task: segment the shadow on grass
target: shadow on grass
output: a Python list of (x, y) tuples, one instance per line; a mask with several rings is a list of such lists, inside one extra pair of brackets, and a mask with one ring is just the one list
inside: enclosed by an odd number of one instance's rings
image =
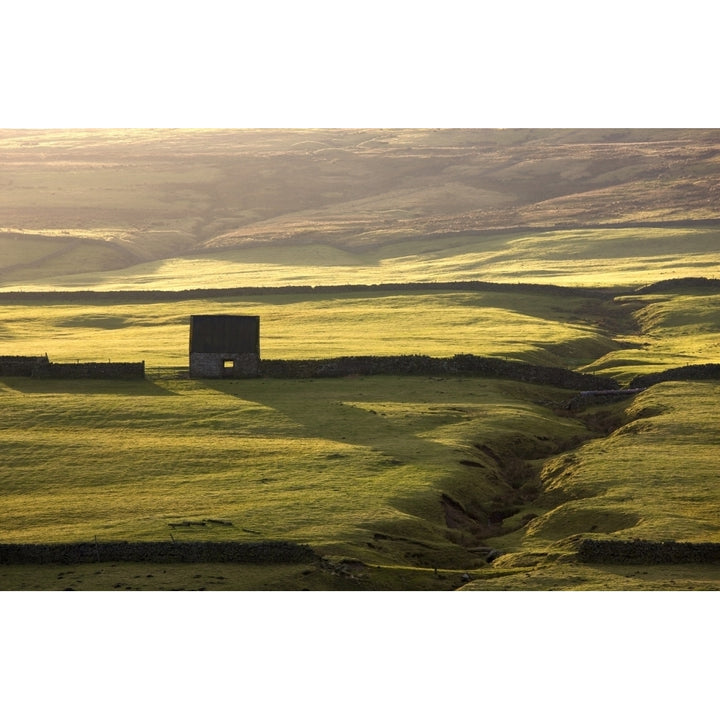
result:
[(129, 380), (71, 379), (40, 379), (20, 377), (7, 377), (0, 379), (0, 387), (4, 386), (11, 390), (27, 394), (71, 394), (78, 395), (83, 394), (90, 395), (95, 394), (133, 396), (165, 396), (177, 394), (149, 380)]
[[(391, 522), (391, 533), (386, 533), (388, 526), (368, 521), (364, 529), (388, 534), (391, 545), (402, 544), (401, 555), (390, 554), (405, 561), (412, 554), (414, 564), (419, 558), (416, 539), (424, 542), (428, 535), (428, 523), (437, 524), (431, 542), (446, 550), (453, 547), (453, 541), (446, 538), (441, 509), (441, 493), (446, 492), (445, 484), (458, 473), (464, 477), (478, 471), (459, 464), (442, 443), (436, 442), (426, 435), (432, 429), (461, 421), (462, 416), (447, 408), (438, 411), (435, 405), (460, 402), (467, 396), (462, 380), (448, 383), (420, 378), (354, 378), (267, 380), (209, 380), (202, 383), (209, 389), (270, 408), (295, 422), (301, 429), (299, 434), (347, 445), (348, 456), (352, 455), (352, 447), (363, 447), (375, 453), (361, 461), (379, 476), (399, 485), (388, 492), (386, 501), (389, 506), (407, 515), (408, 522), (400, 527)], [(413, 417), (403, 412), (385, 413), (384, 404), (402, 405), (427, 404), (428, 410)], [(341, 472), (346, 451), (339, 447), (337, 451), (327, 455), (320, 462), (339, 461), (336, 472)], [(429, 478), (431, 473), (434, 481), (416, 485), (409, 479), (419, 475)], [(432, 554), (434, 550), (424, 546), (423, 552)]]
[(359, 378), (325, 378), (321, 379), (291, 379), (287, 380), (265, 379), (259, 381), (247, 380), (213, 380), (199, 381), (208, 389), (269, 407), (302, 426), (309, 435), (331, 441), (361, 445), (384, 451), (391, 454), (398, 450), (398, 444), (404, 447), (404, 454), (431, 454), (436, 447), (430, 441), (415, 435), (412, 429), (403, 428), (372, 409), (365, 410), (353, 405), (358, 400), (380, 403), (393, 400), (402, 401), (403, 397), (393, 390), (389, 381), (384, 387), (370, 387)]

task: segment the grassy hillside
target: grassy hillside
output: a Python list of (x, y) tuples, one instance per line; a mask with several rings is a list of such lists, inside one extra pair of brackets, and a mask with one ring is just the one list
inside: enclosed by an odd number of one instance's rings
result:
[[(149, 350), (147, 381), (71, 381), (6, 378), (2, 380), (2, 532), (4, 542), (116, 539), (283, 539), (309, 543), (331, 561), (331, 566), (241, 571), (202, 566), (181, 577), (176, 569), (109, 567), (72, 569), (79, 587), (102, 589), (192, 587), (243, 589), (262, 587), (385, 589), (610, 588), (672, 587), (705, 588), (716, 582), (701, 567), (682, 571), (588, 567), (570, 562), (577, 536), (719, 541), (713, 472), (717, 441), (713, 420), (720, 400), (713, 382), (661, 382), (629, 400), (572, 412), (566, 409), (573, 392), (524, 383), (476, 378), (377, 377), (312, 380), (191, 381), (185, 378), (188, 314), (203, 312), (257, 312), (262, 316), (263, 356), (304, 358), (357, 353), (487, 354), (601, 372), (623, 381), (670, 366), (715, 361), (720, 312), (714, 287), (688, 284), (674, 288), (657, 287), (612, 298), (612, 294), (500, 288), (477, 291), (356, 291), (114, 303), (110, 299), (36, 302), (15, 299), (2, 308), (3, 355), (47, 351), (53, 360), (93, 359), (138, 359), (142, 348)], [(65, 587), (70, 579), (62, 568), (5, 569), (0, 574), (2, 587)], [(489, 566), (484, 559), (489, 547), (505, 553)], [(186, 521), (205, 525), (173, 526)]]
[[(579, 431), (574, 422), (555, 416), (535, 402), (564, 393), (531, 393), (517, 384), (455, 379), (431, 382), (410, 378), (361, 378), (336, 381), (290, 381), (264, 380), (207, 382), (161, 379), (143, 383), (40, 382), (32, 379), (7, 379), (3, 384), (3, 536), (6, 541), (52, 541), (80, 539), (168, 539), (169, 534), (204, 539), (287, 539), (310, 543), (325, 553), (351, 553), (365, 560), (392, 557), (392, 542), (374, 539), (376, 532), (427, 543), (423, 553), (452, 564), (465, 556), (449, 542), (438, 491), (490, 499), (498, 492), (489, 476), (482, 487), (469, 488), (479, 463), (463, 464), (479, 455), (471, 442), (481, 436), (496, 447), (509, 432), (527, 437), (527, 444), (544, 444), (534, 437), (543, 432), (565, 440)], [(170, 529), (168, 523), (208, 518), (231, 521), (232, 525)]]
[[(336, 285), (479, 280), (506, 283), (546, 283), (583, 286), (636, 287), (660, 280), (696, 275), (715, 276), (720, 269), (720, 246), (717, 228), (645, 227), (475, 234), (405, 240), (375, 247), (352, 249), (322, 245), (322, 240), (310, 245), (265, 245), (174, 257), (111, 270), (92, 270), (94, 255), (71, 256), (72, 275), (67, 267), (59, 274), (32, 282), (8, 283), (4, 289), (69, 289), (123, 290), (144, 289), (170, 290), (185, 288), (280, 287), (290, 285)], [(19, 240), (11, 243), (11, 251), (20, 254)], [(25, 268), (28, 277), (36, 272), (36, 268)]]
[(513, 550), (493, 563), (495, 569), (523, 569), (525, 574), (474, 582), (465, 589), (522, 589), (522, 585), (535, 589), (717, 589), (720, 580), (714, 566), (579, 566), (566, 560), (579, 537), (695, 542), (717, 542), (720, 537), (717, 509), (720, 498), (715, 477), (718, 438), (713, 418), (717, 412), (720, 399), (716, 383), (666, 383), (650, 388), (626, 405), (618, 419), (623, 424), (607, 436), (589, 441), (581, 447), (545, 462), (539, 472), (543, 490), (541, 503), (549, 509), (517, 533), (494, 539), (495, 545)]
[(689, 284), (672, 289), (646, 292), (641, 288), (631, 295), (616, 296), (615, 302), (631, 314), (638, 326), (634, 334), (625, 337), (626, 347), (612, 351), (584, 367), (585, 371), (608, 373), (622, 381), (630, 380), (633, 376), (668, 370), (675, 367), (720, 362), (720, 299), (715, 289)]
[(490, 291), (438, 291), (428, 290), (356, 291), (233, 296), (177, 301), (157, 299), (153, 302), (119, 302), (109, 295), (89, 306), (86, 300), (54, 300), (50, 294), (42, 305), (18, 299), (0, 306), (0, 336), (3, 354), (48, 354), (52, 360), (65, 362), (102, 360), (125, 361), (145, 360), (148, 368), (187, 368), (189, 315), (195, 314), (258, 314), (261, 318), (261, 354), (263, 358), (299, 359), (351, 355), (425, 354), (444, 358), (459, 353), (486, 355), (575, 368), (622, 346), (610, 337), (604, 325), (614, 310), (611, 299), (588, 294), (569, 296), (540, 291), (511, 292), (509, 288)]
[[(189, 315), (207, 313), (259, 314), (263, 358), (307, 359), (347, 355), (486, 355), (607, 375), (625, 385), (653, 372), (719, 360), (720, 297), (712, 282), (668, 282), (684, 276), (715, 277), (720, 266), (717, 130), (346, 130), (0, 131), (0, 289), (131, 290), (129, 294), (0, 295), (0, 355), (47, 354), (54, 362), (146, 360), (146, 381), (76, 381), (1, 378), (0, 539), (5, 542), (132, 539), (277, 539), (308, 543), (325, 557), (323, 565), (280, 568), (194, 567), (0, 568), (1, 588), (301, 589), (625, 589), (718, 587), (717, 573), (708, 568), (641, 568), (578, 565), (575, 553), (580, 538), (720, 541), (713, 470), (718, 438), (713, 429), (720, 399), (713, 381), (664, 382), (610, 404), (570, 409), (571, 391), (508, 380), (449, 377), (352, 377), (323, 380), (192, 381), (186, 378)], [(142, 290), (265, 287), (268, 292), (176, 296)], [(497, 287), (432, 286), (440, 281), (501, 281)]]
[(677, 275), (717, 272), (716, 229), (718, 218), (718, 131), (708, 130), (363, 130), (66, 130), (0, 131), (0, 283), (6, 287), (189, 287), (344, 283), (361, 276), (365, 282), (447, 279), (522, 280), (611, 285), (634, 284)]

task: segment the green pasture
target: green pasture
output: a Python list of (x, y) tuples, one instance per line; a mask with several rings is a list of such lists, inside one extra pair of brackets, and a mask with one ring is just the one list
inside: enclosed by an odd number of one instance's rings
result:
[[(651, 568), (624, 566), (583, 568), (563, 562), (571, 538), (585, 537), (689, 542), (720, 542), (720, 491), (716, 470), (720, 437), (715, 420), (720, 406), (720, 389), (715, 382), (674, 382), (655, 385), (615, 410), (622, 424), (607, 435), (591, 439), (577, 448), (544, 461), (539, 473), (543, 491), (540, 503), (548, 509), (517, 532), (493, 539), (497, 545), (510, 551), (493, 564), (494, 569), (523, 569), (535, 578), (529, 583), (542, 590), (554, 584), (561, 589), (642, 589), (645, 580), (649, 589), (671, 589), (676, 581), (679, 589), (718, 589), (720, 578), (712, 566), (705, 574), (701, 566)], [(471, 589), (518, 589), (518, 575), (511, 579), (495, 578), (490, 584), (474, 583)]]
[[(277, 287), (291, 285), (328, 285), (480, 280), (494, 282), (544, 283), (573, 286), (629, 288), (664, 279), (687, 276), (716, 276), (720, 268), (720, 247), (716, 228), (620, 228), (472, 234), (430, 237), (392, 234), (385, 238), (381, 229), (339, 245), (329, 243), (317, 226), (306, 240), (290, 244), (268, 242), (260, 244), (239, 242), (236, 247), (197, 254), (177, 253), (172, 257), (141, 263), (142, 242), (132, 244), (134, 262), (122, 261), (117, 246), (98, 241), (85, 243), (54, 259), (52, 274), (34, 272), (32, 267), (0, 269), (0, 282), (5, 289), (82, 289), (113, 290), (250, 287)], [(50, 238), (28, 239), (14, 235), (0, 239), (8, 258), (23, 254), (18, 245), (28, 245), (28, 259), (41, 256)], [(157, 233), (146, 236), (149, 246), (158, 243), (183, 242), (181, 237)]]
[(145, 361), (147, 370), (187, 369), (189, 318), (195, 314), (253, 314), (261, 317), (261, 356), (268, 359), (307, 359), (351, 355), (423, 354), (444, 358), (461, 353), (499, 357), (611, 375), (623, 383), (639, 375), (684, 365), (717, 362), (720, 355), (720, 296), (704, 289), (674, 293), (595, 296), (591, 294), (558, 295), (540, 290), (503, 288), (490, 291), (443, 291), (427, 290), (363, 291), (254, 295), (174, 301), (158, 299), (132, 302), (101, 299), (91, 304), (49, 299), (42, 304), (17, 301), (3, 303), (0, 293), (0, 355), (48, 355), (53, 362), (94, 361)]
[(720, 294), (701, 288), (693, 290), (685, 289), (673, 292), (619, 296), (615, 300), (615, 304), (625, 308), (636, 324), (634, 331), (623, 337), (616, 337), (616, 341), (625, 341), (625, 346), (611, 351), (585, 366), (583, 371), (610, 374), (622, 382), (629, 380), (636, 376), (688, 365), (720, 362)]
[[(0, 588), (24, 591), (53, 590), (120, 591), (260, 591), (329, 590), (352, 591), (372, 590), (399, 591), (406, 590), (445, 591), (458, 589), (467, 583), (465, 570), (443, 569), (441, 573), (431, 569), (406, 566), (355, 566), (349, 572), (339, 572), (340, 564), (326, 566), (304, 565), (256, 565), (225, 563), (221, 564), (198, 564), (114, 563), (101, 562), (83, 565), (0, 566)], [(493, 576), (493, 572), (483, 571), (489, 580)]]
[(49, 301), (42, 305), (16, 303), (4, 305), (0, 294), (0, 355), (47, 354), (53, 362), (146, 360), (146, 368), (188, 368), (189, 317), (194, 314), (249, 314), (261, 316), (261, 356), (268, 359), (304, 359), (351, 355), (421, 354), (444, 357), (465, 353), (523, 360), (539, 364), (577, 367), (619, 347), (600, 325), (606, 311), (603, 299), (524, 292), (449, 292), (428, 290), (417, 291), (258, 295), (197, 300), (143, 302), (114, 304), (109, 299), (90, 305)]
[[(263, 357), (292, 359), (351, 354), (484, 354), (601, 372), (620, 379), (689, 363), (715, 362), (720, 313), (716, 294), (698, 289), (607, 297), (554, 295), (542, 292), (357, 291), (325, 295), (268, 295), (169, 302), (5, 304), (0, 307), (0, 355), (48, 353), (52, 361), (147, 360), (146, 381), (73, 381), (5, 378), (0, 383), (0, 499), (1, 536), (5, 542), (153, 539), (291, 540), (309, 544), (326, 557), (365, 562), (352, 576), (310, 567), (220, 570), (217, 566), (185, 570), (131, 566), (74, 568), (76, 583), (60, 568), (3, 568), (0, 587), (118, 589), (249, 589), (287, 587), (317, 589), (547, 589), (666, 589), (682, 579), (681, 587), (704, 589), (716, 583), (713, 575), (684, 568), (681, 573), (578, 566), (570, 561), (572, 538), (579, 536), (720, 542), (715, 475), (718, 439), (715, 428), (720, 392), (713, 382), (680, 382), (656, 384), (633, 399), (572, 414), (563, 409), (574, 393), (537, 385), (477, 378), (377, 377), (307, 380), (192, 381), (186, 378), (188, 317), (197, 313), (259, 313)], [(493, 511), (502, 513), (502, 525), (487, 531), (477, 523)], [(489, 566), (481, 549), (490, 546), (505, 553)]]
[[(716, 565), (662, 565), (644, 566), (614, 565), (588, 565), (557, 563), (549, 563), (541, 567), (518, 568), (515, 572), (496, 572), (462, 585), (461, 589), (465, 591), (541, 591), (583, 591), (596, 592), (601, 591), (624, 592), (653, 591), (663, 592), (676, 591), (716, 591), (720, 589), (720, 567)], [(52, 576), (46, 583), (60, 585), (63, 581)]]
[[(717, 575), (698, 566), (674, 568), (580, 566), (568, 561), (569, 539), (577, 536), (720, 542), (719, 491), (715, 476), (718, 436), (715, 426), (720, 390), (711, 382), (662, 383), (619, 405), (595, 407), (574, 418), (558, 410), (570, 393), (517, 383), (472, 379), (374, 378), (302, 381), (258, 380), (200, 382), (171, 378), (134, 382), (5, 380), (2, 384), (2, 533), (5, 542), (135, 539), (286, 539), (310, 544), (326, 557), (364, 561), (351, 579), (306, 566), (276, 569), (118, 565), (1, 569), (0, 584), (7, 588), (140, 589), (268, 589), (284, 587), (318, 589), (534, 589), (707, 589), (720, 587)], [(439, 497), (446, 494), (467, 509), (511, 506), (516, 513), (505, 518), (501, 534), (473, 541), (472, 527), (450, 527)], [(473, 548), (477, 543), (506, 553), (489, 566)], [(219, 521), (179, 528), (177, 522)], [(502, 473), (488, 452), (506, 461)], [(460, 571), (470, 573), (470, 582), (459, 580)]]
[[(720, 586), (715, 568), (581, 567), (572, 561), (573, 540), (581, 536), (720, 542), (716, 481), (718, 392), (715, 382), (661, 382), (629, 400), (570, 413), (565, 407), (573, 392), (485, 378), (379, 377), (303, 380), (192, 381), (187, 378), (189, 317), (194, 314), (253, 314), (261, 317), (261, 356), (268, 359), (304, 359), (351, 355), (484, 355), (607, 375), (625, 384), (637, 376), (686, 365), (720, 362), (720, 296), (704, 287), (638, 292), (645, 284), (685, 277), (717, 277), (720, 271), (720, 233), (715, 227), (677, 223), (713, 220), (716, 131), (530, 130), (140, 130), (0, 130), (0, 355), (44, 355), (56, 362), (146, 361), (146, 381), (73, 381), (0, 378), (0, 540), (10, 542), (136, 539), (290, 540), (311, 544), (332, 563), (323, 567), (129, 566), (0, 568), (0, 589), (456, 589), (708, 589)], [(278, 293), (175, 301), (164, 298), (76, 300), (49, 296), (38, 302), (3, 299), (2, 290), (175, 290), (237, 287), (278, 288)], [(423, 290), (285, 293), (286, 286), (339, 286), (426, 282)], [(479, 292), (434, 290), (431, 283), (470, 280), (504, 283), (504, 288)], [(529, 290), (528, 283), (573, 287), (575, 294)], [(488, 546), (505, 553), (490, 565), (483, 558)], [(342, 572), (342, 559), (364, 561)]]
[[(497, 453), (553, 450), (587, 433), (579, 422), (554, 415), (546, 403), (562, 401), (569, 394), (515, 383), (467, 379), (378, 377), (331, 380), (282, 380), (196, 381), (160, 378), (133, 382), (41, 381), (29, 378), (6, 378), (0, 385), (3, 410), (0, 433), (4, 461), (0, 474), (3, 540), (10, 542), (75, 541), (93, 539), (280, 539), (308, 543), (325, 554), (350, 554), (361, 559), (398, 563), (473, 566), (477, 561), (448, 534), (439, 493), (446, 492), (462, 504), (488, 502), (506, 490), (491, 460), (475, 447), (479, 438)], [(223, 521), (204, 526), (174, 527), (169, 525), (206, 520)]]

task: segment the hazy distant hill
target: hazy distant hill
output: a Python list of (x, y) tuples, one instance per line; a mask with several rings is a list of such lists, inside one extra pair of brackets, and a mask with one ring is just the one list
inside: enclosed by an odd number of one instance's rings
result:
[(356, 251), (451, 233), (478, 234), (498, 228), (573, 228), (609, 225), (720, 222), (720, 130), (550, 130), (438, 130), (304, 130), (0, 130), (0, 285), (84, 272), (117, 270), (157, 259), (225, 251), (235, 248), (316, 245)]

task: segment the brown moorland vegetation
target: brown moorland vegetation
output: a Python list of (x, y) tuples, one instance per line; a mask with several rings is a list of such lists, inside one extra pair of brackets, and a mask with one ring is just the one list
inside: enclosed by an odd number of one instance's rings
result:
[[(438, 239), (467, 234), (482, 236), (500, 230), (715, 225), (720, 207), (720, 134), (717, 130), (631, 129), (554, 130), (550, 129), (478, 130), (467, 129), (215, 130), (4, 130), (0, 130), (0, 283), (7, 285), (76, 272), (118, 270), (152, 260), (256, 247), (320, 246), (342, 252), (386, 248), (419, 238)], [(314, 258), (320, 264), (327, 261), (324, 253)]]

